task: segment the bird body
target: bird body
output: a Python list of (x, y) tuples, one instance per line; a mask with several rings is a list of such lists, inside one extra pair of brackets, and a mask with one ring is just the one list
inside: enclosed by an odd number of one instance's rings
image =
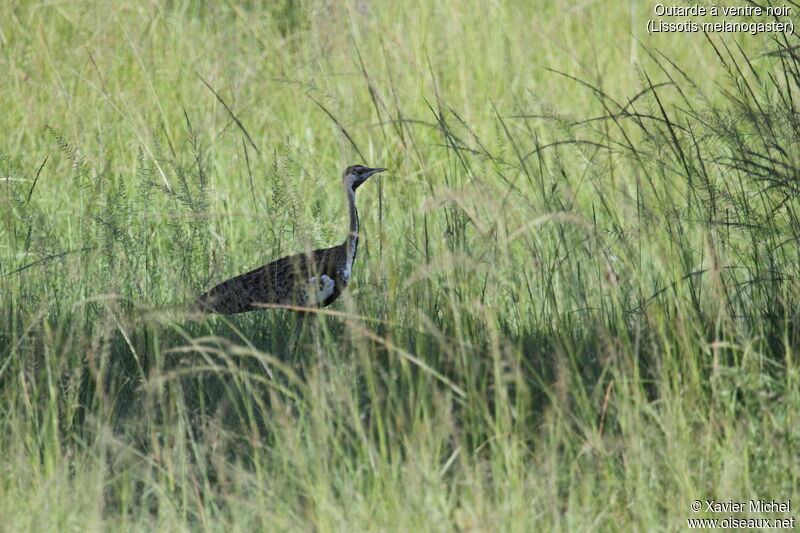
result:
[(251, 311), (275, 305), (293, 305), (303, 307), (327, 306), (337, 299), (349, 283), (357, 251), (359, 224), (355, 201), (355, 190), (373, 174), (387, 170), (382, 168), (371, 168), (353, 164), (344, 171), (342, 181), (350, 216), (348, 232), (344, 242), (337, 246), (307, 252), (281, 258), (268, 264), (220, 283), (199, 297), (196, 305), (200, 311), (208, 313), (231, 314)]
[(270, 305), (326, 306), (333, 302), (341, 293), (349, 282), (349, 273), (345, 276), (345, 259), (340, 246), (285, 257), (221, 283), (200, 296), (200, 304), (205, 311), (222, 314), (232, 314), (262, 309)]

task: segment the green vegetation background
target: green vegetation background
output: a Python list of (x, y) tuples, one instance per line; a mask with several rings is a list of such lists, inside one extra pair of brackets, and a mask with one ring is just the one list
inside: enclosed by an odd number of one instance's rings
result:
[[(405, 2), (283, 0), (275, 2), (2, 2), (0, 103), (0, 520), (4, 531), (379, 531), (682, 530), (690, 517), (726, 518), (690, 511), (692, 500), (800, 499), (798, 348), (798, 213), (800, 64), (793, 35), (646, 34), (650, 2), (417, 1)], [(219, 281), (291, 252), (341, 242), (347, 227), (338, 175), (354, 162), (392, 169), (358, 190), (363, 237), (350, 291), (304, 332), (297, 359), (283, 357), (293, 319), (285, 310), (195, 321), (184, 312), (193, 296)]]

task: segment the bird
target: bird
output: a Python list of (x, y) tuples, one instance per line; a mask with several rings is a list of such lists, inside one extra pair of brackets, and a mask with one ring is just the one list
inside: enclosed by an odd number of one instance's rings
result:
[[(233, 314), (254, 311), (272, 306), (289, 305), (303, 308), (328, 306), (339, 297), (349, 284), (357, 252), (359, 235), (359, 222), (355, 199), (356, 190), (372, 175), (386, 171), (386, 168), (372, 168), (357, 164), (348, 166), (342, 174), (342, 184), (349, 213), (348, 233), (343, 243), (335, 246), (283, 257), (265, 265), (217, 284), (197, 298), (194, 309), (202, 313)], [(308, 312), (301, 310), (295, 324), (295, 331), (287, 349), (290, 355), (294, 354), (304, 320)]]

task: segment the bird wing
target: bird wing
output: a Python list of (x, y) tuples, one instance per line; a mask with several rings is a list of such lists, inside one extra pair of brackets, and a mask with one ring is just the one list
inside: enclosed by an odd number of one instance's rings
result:
[[(225, 314), (240, 313), (264, 308), (265, 304), (285, 305), (290, 304), (304, 305), (318, 303), (316, 294), (309, 294), (309, 288), (323, 281), (323, 277), (330, 278), (329, 271), (333, 247), (281, 258), (268, 264), (220, 283), (199, 297), (197, 305), (201, 311)], [(320, 290), (327, 290), (326, 283), (321, 283)]]

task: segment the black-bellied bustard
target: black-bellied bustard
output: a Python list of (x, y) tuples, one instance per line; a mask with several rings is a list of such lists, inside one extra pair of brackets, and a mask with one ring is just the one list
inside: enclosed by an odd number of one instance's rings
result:
[[(288, 305), (302, 307), (324, 307), (336, 300), (349, 283), (357, 251), (359, 231), (359, 223), (355, 200), (355, 190), (375, 173), (384, 172), (386, 168), (371, 168), (360, 165), (354, 165), (346, 168), (342, 176), (342, 183), (349, 210), (349, 231), (343, 243), (337, 246), (284, 257), (251, 271), (222, 282), (197, 298), (196, 310), (207, 313), (232, 314), (263, 309), (272, 305)], [(294, 352), (306, 313), (301, 310), (288, 350), (290, 354)]]

